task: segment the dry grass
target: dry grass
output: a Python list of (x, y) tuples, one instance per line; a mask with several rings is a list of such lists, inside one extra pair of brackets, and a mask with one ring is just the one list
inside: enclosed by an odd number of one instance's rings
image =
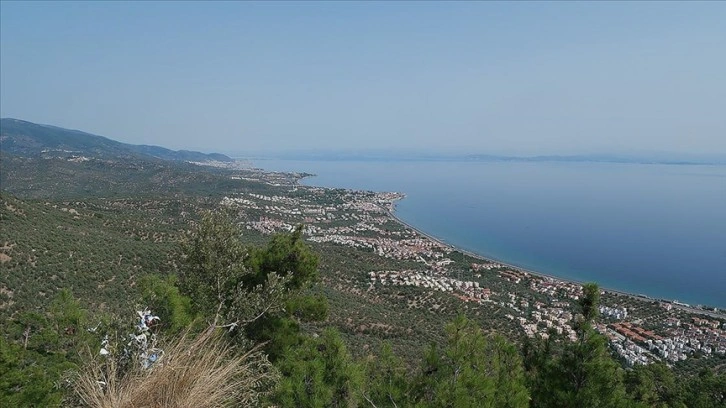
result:
[[(265, 355), (255, 350), (239, 355), (228, 348), (222, 338), (210, 329), (195, 338), (184, 336), (166, 347), (164, 355), (151, 369), (136, 368), (121, 378), (114, 360), (110, 358), (105, 361), (97, 360), (82, 372), (75, 384), (75, 391), (81, 402), (86, 406), (98, 408), (172, 407), (187, 408), (260, 405), (261, 388), (269, 388), (269, 383), (274, 380), (274, 372)], [(99, 384), (99, 380), (107, 384), (103, 387)]]

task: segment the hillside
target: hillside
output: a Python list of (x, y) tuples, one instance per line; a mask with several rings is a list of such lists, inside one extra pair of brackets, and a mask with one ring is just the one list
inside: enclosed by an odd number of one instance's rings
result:
[(217, 153), (208, 154), (185, 150), (175, 151), (158, 146), (134, 145), (119, 142), (100, 136), (76, 130), (71, 130), (48, 125), (37, 124), (17, 119), (3, 118), (0, 122), (0, 151), (9, 154), (27, 157), (49, 156), (64, 157), (123, 158), (135, 157), (141, 159), (157, 158), (165, 160), (199, 162), (217, 161), (222, 162), (233, 162), (234, 160), (224, 155)]
[(178, 161), (167, 161), (146, 156), (114, 157), (94, 156), (86, 157), (82, 160), (72, 157), (32, 157), (7, 154), (3, 152), (0, 156), (0, 184), (3, 190), (27, 198), (63, 198), (86, 197), (153, 196), (161, 194), (215, 194), (225, 191), (230, 191), (257, 183), (252, 181), (232, 178), (230, 170), (205, 166), (203, 170), (199, 165)]
[[(118, 197), (141, 196), (153, 197), (169, 194), (213, 194), (247, 188), (266, 190), (265, 184), (254, 181), (254, 177), (232, 178), (232, 174), (256, 175), (258, 171), (250, 170), (232, 172), (238, 167), (232, 159), (220, 154), (207, 154), (189, 151), (175, 151), (155, 146), (125, 144), (103, 137), (83, 132), (11, 119), (2, 119), (0, 133), (0, 188), (4, 191), (26, 198), (49, 198)], [(199, 166), (204, 163), (215, 164), (214, 166)], [(216, 165), (223, 162), (227, 167)]]

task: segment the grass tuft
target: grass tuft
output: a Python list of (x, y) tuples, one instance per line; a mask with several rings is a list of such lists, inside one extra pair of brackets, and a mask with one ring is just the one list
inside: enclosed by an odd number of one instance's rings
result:
[(195, 337), (186, 334), (167, 346), (161, 359), (150, 369), (142, 369), (139, 363), (127, 373), (121, 373), (115, 358), (95, 359), (77, 378), (74, 389), (83, 405), (96, 408), (167, 407), (192, 408), (258, 405), (263, 395), (275, 378), (275, 372), (265, 355), (256, 348), (240, 355), (235, 353), (215, 330), (210, 329)]

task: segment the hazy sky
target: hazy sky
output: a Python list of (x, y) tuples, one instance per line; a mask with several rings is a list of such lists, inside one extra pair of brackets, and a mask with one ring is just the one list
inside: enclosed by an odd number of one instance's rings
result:
[(127, 142), (222, 152), (312, 149), (388, 149), (445, 150), (507, 154), (525, 154), (666, 151), (686, 153), (726, 153), (726, 3), (539, 2), (385, 3), (381, 2), (265, 3), (132, 2), (22, 3), (2, 1), (0, 5), (0, 115), (83, 130)]

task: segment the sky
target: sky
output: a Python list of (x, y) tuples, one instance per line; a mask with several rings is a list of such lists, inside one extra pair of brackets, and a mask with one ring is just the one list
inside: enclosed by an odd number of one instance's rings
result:
[(726, 153), (726, 2), (278, 2), (264, 3), (242, 2), (1, 2), (0, 7), (0, 116), (77, 129), (130, 143), (238, 154), (280, 151), (351, 151), (370, 150), (450, 152), (523, 155), (601, 153), (673, 152), (681, 154)]

